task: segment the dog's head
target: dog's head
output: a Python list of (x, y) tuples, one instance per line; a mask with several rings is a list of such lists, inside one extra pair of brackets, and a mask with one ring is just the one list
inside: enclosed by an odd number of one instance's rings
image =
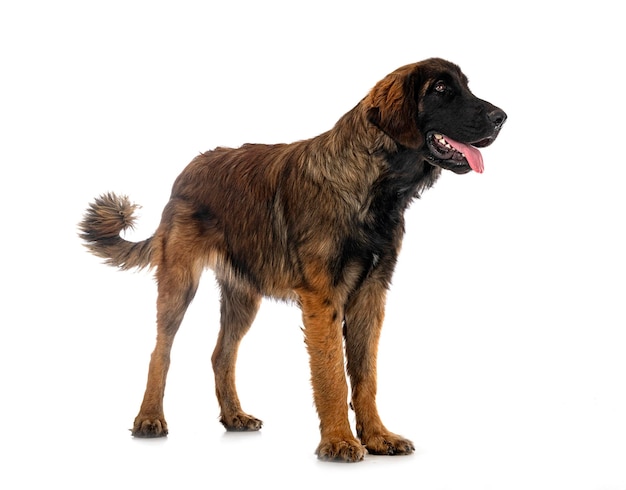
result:
[(441, 59), (433, 58), (397, 69), (378, 83), (365, 99), (368, 120), (402, 146), (421, 151), (426, 161), (433, 165), (459, 173), (472, 171), (483, 172), (482, 153), (477, 149), (490, 145), (496, 138), (507, 117), (501, 109), (473, 95), (468, 87), (468, 80), (457, 65)]

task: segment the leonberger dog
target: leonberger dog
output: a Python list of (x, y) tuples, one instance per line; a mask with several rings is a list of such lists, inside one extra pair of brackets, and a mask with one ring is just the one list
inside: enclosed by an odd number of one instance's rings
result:
[[(126, 198), (106, 193), (90, 205), (80, 225), (80, 235), (91, 252), (120, 269), (154, 267), (158, 286), (156, 346), (150, 360), (146, 392), (131, 433), (136, 437), (161, 437), (169, 433), (163, 410), (163, 397), (173, 341), (205, 268), (213, 269), (221, 294), (220, 332), (212, 358), (221, 423), (230, 431), (258, 431), (263, 422), (242, 410), (235, 385), (235, 365), (239, 343), (250, 327), (264, 296), (294, 302), (301, 308), (306, 346), (309, 354), (314, 399), (320, 421), (321, 441), (315, 452), (321, 460), (361, 461), (366, 453), (392, 455), (413, 453), (413, 442), (388, 430), (379, 417), (376, 404), (377, 380), (376, 359), (386, 297), (404, 233), (404, 212), (412, 201), (434, 184), (443, 169), (460, 174), (484, 171), (480, 148), (492, 144), (508, 116), (499, 108), (473, 95), (459, 66), (436, 58), (400, 67), (377, 83), (368, 94), (328, 131), (316, 137), (289, 144), (246, 144), (238, 148), (219, 147), (195, 157), (176, 179), (156, 233), (145, 241), (127, 242), (119, 233), (133, 226), (135, 205)], [(352, 431), (348, 415), (351, 406), (356, 416), (356, 438)], [(352, 389), (349, 397), (346, 370)]]

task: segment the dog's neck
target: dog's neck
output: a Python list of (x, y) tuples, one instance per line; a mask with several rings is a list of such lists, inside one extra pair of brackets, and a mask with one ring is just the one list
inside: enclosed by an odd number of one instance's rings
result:
[[(307, 162), (309, 173), (323, 185), (336, 185), (343, 190), (350, 189), (353, 194), (367, 194), (373, 185), (381, 179), (398, 181), (398, 188), (414, 197), (418, 197), (425, 190), (431, 187), (439, 177), (441, 170), (437, 167), (431, 165), (423, 159), (421, 149), (413, 149), (402, 146), (368, 120), (364, 104), (360, 103), (340, 118), (332, 129), (316, 137), (304, 142), (312, 151), (307, 154), (318, 156), (314, 160)], [(355, 135), (350, 145), (346, 145), (340, 136), (347, 134)], [(369, 158), (356, 160), (348, 153), (369, 155)], [(345, 168), (346, 162), (351, 162), (352, 167), (348, 173)]]

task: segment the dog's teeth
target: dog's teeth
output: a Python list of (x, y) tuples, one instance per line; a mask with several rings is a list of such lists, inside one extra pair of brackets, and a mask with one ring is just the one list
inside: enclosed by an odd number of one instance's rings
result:
[(438, 134), (438, 133), (434, 135), (434, 137), (437, 141), (437, 143), (444, 147), (448, 149), (452, 149), (448, 142), (447, 142), (442, 134)]

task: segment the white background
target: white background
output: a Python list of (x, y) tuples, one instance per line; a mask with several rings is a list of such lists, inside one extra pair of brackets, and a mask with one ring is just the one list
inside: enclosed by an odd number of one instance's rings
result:
[[(2, 306), (0, 348), (1, 488), (50, 488), (287, 488), (398, 487), (421, 489), (626, 489), (626, 354), (624, 192), (624, 33), (617, 2), (503, 1), (220, 2), (56, 1), (6, 1), (0, 7), (0, 114)], [(244, 409), (265, 420), (259, 434), (226, 434), (219, 423), (209, 358), (217, 335), (218, 296), (209, 271), (177, 337), (165, 403), (171, 436), (162, 440), (133, 440), (128, 431), (141, 401), (154, 334), (155, 285), (149, 273), (122, 273), (104, 266), (81, 247), (75, 227), (90, 199), (108, 190), (129, 194), (142, 208), (136, 240), (154, 232), (174, 178), (197, 153), (217, 146), (295, 141), (322, 133), (358, 102), (377, 81), (396, 67), (432, 56), (446, 57), (462, 66), (475, 93), (503, 108), (510, 116), (497, 143), (483, 151), (486, 173), (460, 176), (447, 173), (407, 213), (407, 235), (390, 294), (379, 359), (379, 406), (388, 427), (415, 440), (416, 454), (404, 458), (371, 457), (356, 465), (321, 463), (313, 454), (319, 438), (298, 311), (286, 305), (266, 301), (240, 352), (238, 383)]]

